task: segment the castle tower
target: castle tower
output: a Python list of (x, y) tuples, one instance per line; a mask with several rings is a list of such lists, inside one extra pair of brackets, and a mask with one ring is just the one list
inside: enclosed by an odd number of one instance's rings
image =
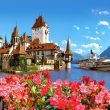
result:
[(65, 66), (66, 64), (65, 68), (67, 69), (70, 69), (71, 67), (72, 54), (70, 50), (70, 43), (69, 39), (68, 39), (66, 48), (64, 62), (65, 60)]
[(5, 41), (4, 45), (6, 45), (7, 47), (8, 44), (6, 36), (5, 37)]
[(26, 51), (27, 48), (30, 44), (29, 38), (27, 37), (26, 33), (24, 33), (21, 39), (22, 41), (23, 47)]
[(40, 15), (37, 20), (36, 18), (36, 21), (32, 28), (32, 41), (37, 38), (39, 38), (40, 42), (43, 43), (49, 43), (49, 31), (48, 26), (43, 19), (42, 15), (41, 17)]
[(12, 33), (11, 39), (11, 43), (14, 47), (16, 50), (16, 48), (19, 43), (19, 42), (18, 29), (17, 24)]
[(0, 37), (0, 49), (2, 46), (2, 37)]

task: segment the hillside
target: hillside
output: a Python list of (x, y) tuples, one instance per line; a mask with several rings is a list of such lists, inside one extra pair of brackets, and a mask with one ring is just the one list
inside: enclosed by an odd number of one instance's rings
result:
[(100, 55), (100, 57), (109, 58), (110, 58), (110, 47), (107, 48), (107, 49), (103, 51)]

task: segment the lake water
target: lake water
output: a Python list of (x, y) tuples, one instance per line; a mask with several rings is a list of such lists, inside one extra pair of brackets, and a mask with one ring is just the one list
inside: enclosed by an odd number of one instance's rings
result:
[[(106, 82), (106, 86), (110, 91), (110, 71), (104, 72), (105, 71), (100, 71), (88, 70), (80, 69), (78, 66), (78, 65), (73, 64), (71, 69), (67, 71), (67, 70), (64, 69), (60, 71), (51, 71), (52, 79), (53, 81), (57, 81), (55, 80), (60, 79), (65, 80), (66, 79), (70, 81), (80, 81), (83, 75), (84, 76), (90, 76), (92, 80), (93, 79), (94, 79), (98, 81), (103, 80), (107, 81)], [(8, 74), (0, 74), (0, 77), (3, 77)]]
[(71, 69), (67, 71), (65, 69), (57, 72), (58, 71), (54, 72), (56, 71), (51, 72), (52, 76), (52, 80), (55, 81), (58, 79), (66, 80), (64, 79), (66, 79), (70, 81), (81, 81), (82, 76), (90, 76), (92, 80), (93, 79), (98, 81), (105, 80), (106, 82), (106, 86), (110, 91), (110, 71), (104, 71), (106, 72), (102, 71), (98, 71), (90, 70), (80, 69), (78, 65), (73, 64)]

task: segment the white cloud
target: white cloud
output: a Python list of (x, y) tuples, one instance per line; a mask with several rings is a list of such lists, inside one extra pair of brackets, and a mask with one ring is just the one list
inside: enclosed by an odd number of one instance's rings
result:
[(80, 27), (76, 25), (73, 25), (73, 28), (77, 29), (75, 30), (80, 30)]
[(51, 41), (50, 39), (50, 43), (53, 43), (52, 39)]
[(98, 25), (107, 26), (109, 26), (109, 22), (104, 20), (100, 21), (99, 21)]
[(105, 35), (105, 31), (104, 31), (100, 33), (103, 35)]
[(105, 35), (105, 31), (99, 32), (100, 31), (96, 31), (96, 34)]
[(87, 30), (91, 29), (90, 28), (86, 26), (85, 29)]
[[(70, 39), (70, 43), (71, 47), (77, 47), (77, 44), (76, 43), (72, 43)], [(63, 40), (61, 43), (61, 44), (66, 46), (67, 42), (67, 40)]]
[(62, 47), (59, 48), (63, 51), (66, 50)]
[(98, 28), (99, 27), (96, 27), (96, 31)]
[(110, 11), (106, 10), (94, 9), (92, 9), (92, 13), (96, 14), (97, 15), (109, 15), (110, 13)]
[(82, 54), (81, 55), (85, 52), (81, 49), (76, 49), (74, 52), (78, 54)]
[(57, 45), (58, 45), (58, 43), (54, 43)]
[(64, 40), (61, 42), (62, 44), (63, 45), (67, 44), (67, 40)]
[(86, 36), (85, 37), (86, 39), (95, 40), (100, 40), (100, 38), (98, 37)]
[(77, 47), (77, 44), (73, 43), (71, 43), (71, 47)]
[(90, 49), (93, 49), (99, 52), (102, 47), (102, 46), (97, 43), (91, 43), (89, 44), (85, 44), (81, 45), (82, 47)]
[(96, 34), (99, 34), (99, 31), (96, 31)]
[(109, 11), (105, 10), (101, 11), (99, 11), (98, 14), (101, 15), (109, 15), (110, 13)]

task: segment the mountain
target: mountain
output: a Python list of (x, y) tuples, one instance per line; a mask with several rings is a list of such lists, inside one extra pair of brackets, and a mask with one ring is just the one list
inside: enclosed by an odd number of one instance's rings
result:
[(109, 58), (110, 58), (110, 47), (107, 48), (107, 49), (103, 51), (100, 55), (100, 57)]
[(75, 53), (73, 53), (73, 60), (81, 60), (85, 58), (80, 54), (76, 53)]

